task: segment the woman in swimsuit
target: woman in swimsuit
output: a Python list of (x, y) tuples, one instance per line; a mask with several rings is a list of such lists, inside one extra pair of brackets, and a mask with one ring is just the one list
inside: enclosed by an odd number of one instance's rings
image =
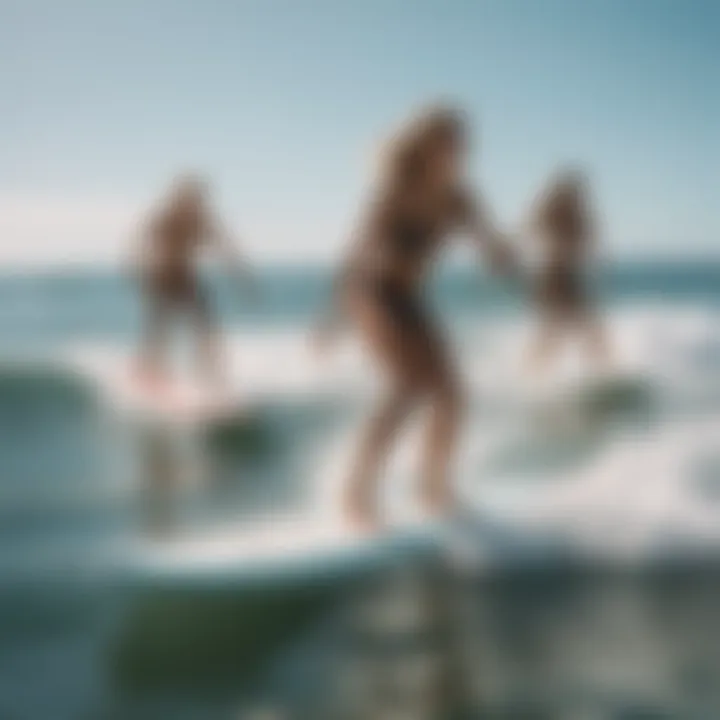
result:
[(608, 354), (605, 333), (595, 311), (585, 276), (593, 247), (595, 231), (592, 220), (586, 179), (578, 171), (564, 171), (558, 176), (539, 200), (531, 217), (531, 231), (542, 243), (543, 263), (536, 286), (536, 300), (541, 316), (540, 331), (531, 352), (531, 363), (536, 368), (543, 368), (557, 349), (558, 345), (567, 335), (578, 332), (584, 335), (588, 352), (592, 360), (604, 360)]
[(163, 355), (167, 349), (168, 335), (172, 321), (179, 315), (189, 318), (194, 326), (197, 342), (197, 367), (204, 378), (216, 382), (222, 378), (216, 321), (206, 293), (200, 281), (198, 270), (200, 251), (210, 244), (220, 250), (237, 269), (245, 270), (226, 233), (211, 211), (208, 200), (208, 188), (200, 178), (187, 176), (175, 183), (166, 202), (142, 228), (141, 241), (134, 258), (136, 275), (140, 280), (146, 303), (145, 319), (137, 370), (141, 379), (153, 385), (162, 383), (166, 376), (163, 365)]
[(508, 268), (511, 255), (465, 188), (464, 165), (467, 154), (467, 130), (462, 116), (451, 109), (439, 108), (422, 113), (400, 132), (391, 146), (385, 173), (357, 233), (353, 247), (337, 280), (334, 306), (349, 317), (389, 382), (389, 389), (376, 406), (364, 429), (345, 495), (345, 512), (353, 524), (370, 528), (376, 524), (375, 486), (378, 472), (402, 423), (420, 403), (428, 403), (430, 414), (422, 468), (421, 501), (428, 513), (437, 514), (449, 509), (452, 499), (448, 469), (462, 413), (462, 392), (445, 338), (429, 313), (422, 297), (422, 286), (432, 263), (454, 231), (465, 230), (483, 246), (496, 266)]

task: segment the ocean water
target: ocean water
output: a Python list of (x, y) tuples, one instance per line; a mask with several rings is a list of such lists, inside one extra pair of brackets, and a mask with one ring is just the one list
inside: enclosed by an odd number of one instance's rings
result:
[[(193, 458), (203, 460), (181, 492), (149, 491), (143, 482), (154, 437), (106, 411), (85, 368), (121, 365), (132, 352), (140, 310), (132, 285), (115, 273), (80, 271), (0, 276), (0, 719), (285, 718), (720, 718), (720, 578), (714, 561), (720, 556), (720, 263), (712, 262), (619, 265), (598, 279), (597, 292), (613, 350), (613, 369), (600, 377), (584, 374), (571, 346), (558, 372), (542, 383), (528, 379), (521, 361), (534, 327), (524, 290), (466, 272), (446, 271), (433, 284), (430, 300), (448, 327), (467, 384), (468, 415), (454, 473), (464, 510), (451, 558), (445, 554), (370, 568), (358, 576), (240, 585), (231, 581), (166, 583), (116, 573), (113, 552), (125, 542), (142, 555), (146, 536), (160, 529), (179, 535), (242, 526), (255, 518), (300, 513), (313, 504), (326, 479), (340, 478), (356, 428), (376, 389), (373, 374), (350, 338), (324, 359), (309, 352), (308, 330), (328, 291), (328, 274), (316, 269), (276, 268), (261, 272), (262, 297), (251, 303), (221, 277), (208, 280), (228, 333), (227, 362), (255, 408), (251, 417), (210, 427), (196, 441)], [(388, 506), (405, 504), (411, 492), (419, 438), (412, 427), (389, 465), (383, 490)]]

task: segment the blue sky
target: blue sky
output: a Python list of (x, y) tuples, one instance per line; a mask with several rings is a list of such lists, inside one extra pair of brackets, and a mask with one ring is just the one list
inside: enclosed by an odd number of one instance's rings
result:
[(177, 170), (197, 167), (212, 176), (223, 212), (245, 237), (249, 253), (261, 260), (327, 259), (336, 256), (372, 168), (372, 153), (383, 133), (420, 103), (447, 97), (466, 107), (477, 125), (472, 174), (501, 221), (511, 226), (520, 219), (533, 195), (559, 163), (583, 163), (594, 181), (612, 253), (626, 255), (712, 252), (720, 248), (720, 82), (720, 4), (710, 0), (108, 0), (0, 0), (0, 262), (107, 259), (115, 256), (132, 221)]

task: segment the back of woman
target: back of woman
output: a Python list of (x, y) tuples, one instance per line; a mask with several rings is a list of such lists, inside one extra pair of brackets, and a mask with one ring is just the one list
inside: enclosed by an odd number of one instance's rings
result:
[(534, 366), (544, 365), (551, 355), (555, 354), (558, 345), (569, 333), (579, 333), (584, 336), (592, 358), (604, 357), (606, 352), (604, 335), (588, 285), (588, 272), (595, 240), (595, 229), (590, 209), (587, 182), (581, 174), (575, 171), (567, 171), (558, 176), (537, 203), (531, 221), (533, 234), (541, 244), (541, 259), (536, 281), (535, 298), (540, 317), (540, 333), (530, 355)]

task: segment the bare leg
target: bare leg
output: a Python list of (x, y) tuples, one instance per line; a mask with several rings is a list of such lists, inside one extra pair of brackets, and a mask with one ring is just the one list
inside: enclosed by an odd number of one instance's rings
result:
[(164, 367), (163, 356), (167, 345), (170, 316), (170, 312), (165, 299), (158, 296), (148, 298), (136, 370), (138, 377), (140, 381), (154, 387), (160, 386), (166, 377), (166, 371)]
[(399, 429), (413, 408), (417, 397), (411, 390), (397, 388), (382, 399), (366, 424), (346, 489), (345, 500), (345, 513), (352, 524), (366, 528), (373, 528), (378, 523), (376, 503), (377, 480), (383, 463)]
[(442, 379), (432, 392), (430, 414), (423, 457), (421, 497), (426, 510), (433, 515), (442, 514), (451, 508), (454, 500), (450, 477), (450, 466), (463, 414), (461, 395), (454, 380)]
[(220, 339), (217, 332), (207, 325), (199, 329), (197, 333), (196, 365), (199, 376), (209, 383), (218, 386), (223, 385), (225, 380), (225, 374), (222, 362), (222, 355)]
[(444, 338), (418, 299), (402, 292), (380, 287), (379, 291), (366, 291), (352, 296), (351, 310), (365, 341), (393, 382), (395, 389), (379, 406), (365, 429), (346, 497), (348, 514), (361, 524), (372, 524), (377, 521), (374, 497), (378, 473), (399, 428), (415, 405), (427, 396), (434, 400), (424, 467), (423, 493), (425, 502), (434, 508), (447, 506), (449, 499), (447, 468), (454, 443), (460, 412), (460, 404), (452, 366)]

